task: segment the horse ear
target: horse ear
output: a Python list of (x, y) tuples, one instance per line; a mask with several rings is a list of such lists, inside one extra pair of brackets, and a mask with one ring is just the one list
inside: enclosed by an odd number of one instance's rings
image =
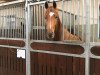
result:
[(53, 7), (56, 8), (56, 6), (57, 6), (55, 1), (53, 1)]
[(47, 10), (48, 6), (48, 2), (45, 2), (45, 7)]

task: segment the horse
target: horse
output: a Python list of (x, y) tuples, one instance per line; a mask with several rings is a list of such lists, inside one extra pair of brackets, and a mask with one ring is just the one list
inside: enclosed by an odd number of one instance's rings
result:
[[(68, 31), (66, 27), (64, 27), (64, 34), (63, 33), (63, 29), (62, 24), (60, 20), (58, 12), (57, 5), (55, 1), (53, 1), (53, 6), (49, 6), (47, 1), (46, 3), (45, 1), (45, 10), (46, 8), (44, 16), (45, 17), (46, 29), (46, 38), (49, 40), (57, 41), (70, 40), (76, 40), (81, 41), (81, 38), (77, 36), (72, 34)], [(64, 37), (62, 36), (64, 35)]]

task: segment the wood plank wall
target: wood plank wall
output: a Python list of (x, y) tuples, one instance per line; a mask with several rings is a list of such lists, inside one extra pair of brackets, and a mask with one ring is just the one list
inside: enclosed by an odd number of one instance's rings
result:
[[(85, 60), (84, 58), (80, 58), (65, 56), (59, 55), (47, 54), (43, 53), (31, 52), (31, 75), (85, 75)], [(12, 48), (8, 48), (0, 47), (0, 75), (26, 75), (26, 72), (25, 59), (19, 58), (16, 57), (16, 49)], [(37, 45), (31, 45), (32, 48), (35, 49), (36, 49), (36, 47), (41, 50), (42, 48), (46, 48), (48, 50), (53, 49), (50, 51), (57, 51), (57, 49), (60, 53), (62, 49), (62, 52), (78, 54), (80, 54), (84, 52), (83, 50), (84, 49), (80, 47), (80, 45), (78, 49), (76, 46), (65, 45), (61, 45), (61, 46), (57, 44), (44, 44), (48, 46), (49, 47), (44, 47), (44, 45), (43, 44), (39, 43), (40, 44), (36, 43), (35, 44)], [(98, 59), (92, 59), (91, 57), (90, 64), (90, 75), (100, 75), (100, 60)], [(91, 50), (93, 53), (98, 55), (100, 54), (99, 49), (100, 51), (100, 47), (93, 47)], [(14, 41), (15, 42), (10, 41), (12, 42), (11, 44), (9, 43), (11, 46), (14, 42), (14, 46), (18, 44)], [(22, 41), (23, 45), (21, 43), (21, 46), (24, 46), (24, 44)], [(0, 42), (0, 44), (5, 44), (1, 42)], [(38, 45), (40, 45), (41, 44), (41, 46), (35, 46)], [(60, 47), (61, 49), (58, 48)], [(57, 48), (54, 48), (55, 47)], [(81, 50), (83, 51), (80, 51)]]

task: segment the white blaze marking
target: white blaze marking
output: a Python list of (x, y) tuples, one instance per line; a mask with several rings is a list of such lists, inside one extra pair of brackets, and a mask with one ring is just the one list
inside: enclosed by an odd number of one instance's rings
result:
[(50, 30), (51, 28), (51, 18), (54, 14), (54, 12), (51, 12), (49, 13), (50, 17)]
[(51, 12), (49, 13), (50, 17), (54, 15), (54, 12)]

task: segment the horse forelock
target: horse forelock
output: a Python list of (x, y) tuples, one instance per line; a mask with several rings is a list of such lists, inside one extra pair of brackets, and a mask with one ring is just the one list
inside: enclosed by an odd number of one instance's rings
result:
[(58, 15), (58, 10), (52, 6), (51, 6), (47, 8), (45, 14), (45, 16), (48, 16), (50, 12), (52, 12), (56, 15)]

